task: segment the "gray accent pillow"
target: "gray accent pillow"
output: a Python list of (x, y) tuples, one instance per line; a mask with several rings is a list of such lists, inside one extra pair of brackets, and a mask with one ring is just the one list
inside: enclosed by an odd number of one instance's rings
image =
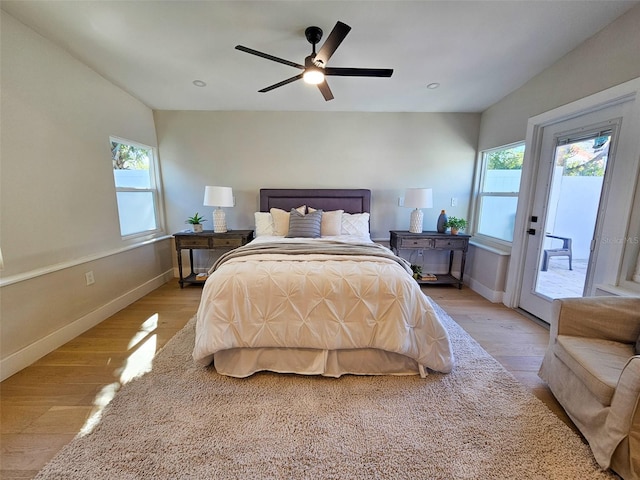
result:
[(296, 237), (301, 238), (319, 238), (321, 235), (321, 230), (322, 210), (317, 210), (311, 213), (304, 215), (294, 209), (290, 209), (289, 230), (285, 238), (292, 238)]

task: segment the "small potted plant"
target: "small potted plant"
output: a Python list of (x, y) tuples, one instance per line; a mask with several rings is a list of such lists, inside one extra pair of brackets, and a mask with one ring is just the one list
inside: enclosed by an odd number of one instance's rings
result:
[(450, 227), (452, 235), (457, 235), (459, 230), (466, 228), (467, 223), (465, 219), (452, 216), (449, 216), (445, 224), (446, 227)]
[(203, 227), (202, 223), (206, 221), (206, 219), (205, 219), (196, 212), (197, 213), (193, 216), (188, 218), (185, 223), (190, 224), (192, 225), (192, 229), (194, 233), (198, 233), (203, 231)]
[(413, 273), (413, 278), (417, 280), (418, 279), (421, 277), (422, 273), (422, 266), (420, 265), (416, 265), (412, 264), (411, 267), (411, 269)]

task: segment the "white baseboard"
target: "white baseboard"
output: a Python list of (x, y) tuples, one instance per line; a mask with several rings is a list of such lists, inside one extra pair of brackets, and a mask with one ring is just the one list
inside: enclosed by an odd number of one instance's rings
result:
[(504, 293), (505, 292), (492, 290), (472, 278), (468, 279), (468, 286), (474, 291), (493, 303), (500, 303), (503, 301)]
[(44, 356), (103, 321), (162, 285), (173, 279), (173, 268), (139, 286), (80, 318), (39, 340), (0, 360), (0, 381), (4, 380), (12, 375), (25, 368)]

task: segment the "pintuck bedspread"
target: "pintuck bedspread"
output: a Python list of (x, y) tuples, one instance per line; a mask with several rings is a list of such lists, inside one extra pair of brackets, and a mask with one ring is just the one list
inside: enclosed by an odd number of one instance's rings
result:
[[(199, 364), (218, 366), (215, 356), (234, 355), (227, 358), (227, 363), (243, 361), (258, 352), (251, 360), (255, 365), (239, 374), (220, 372), (242, 377), (262, 369), (300, 373), (326, 374), (326, 364), (332, 362), (331, 352), (348, 352), (352, 363), (366, 363), (371, 351), (383, 354), (377, 358), (409, 359), (417, 367), (415, 372), (426, 376), (426, 369), (446, 373), (451, 371), (454, 362), (449, 337), (426, 297), (412, 277), (408, 263), (376, 243), (348, 243), (325, 239), (288, 241), (257, 241), (227, 253), (215, 264), (205, 285), (197, 314), (196, 335), (193, 357)], [(258, 359), (275, 355), (280, 363), (288, 350), (314, 355), (311, 368), (306, 362), (273, 368), (260, 366)], [(344, 369), (340, 373), (379, 373), (364, 366)], [(362, 357), (352, 357), (362, 351)]]

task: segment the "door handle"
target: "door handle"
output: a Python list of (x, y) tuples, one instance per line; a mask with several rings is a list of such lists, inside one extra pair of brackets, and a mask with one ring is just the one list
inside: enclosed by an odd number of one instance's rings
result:
[(531, 235), (535, 235), (536, 234), (536, 230), (532, 228), (531, 228), (527, 230), (527, 233)]

